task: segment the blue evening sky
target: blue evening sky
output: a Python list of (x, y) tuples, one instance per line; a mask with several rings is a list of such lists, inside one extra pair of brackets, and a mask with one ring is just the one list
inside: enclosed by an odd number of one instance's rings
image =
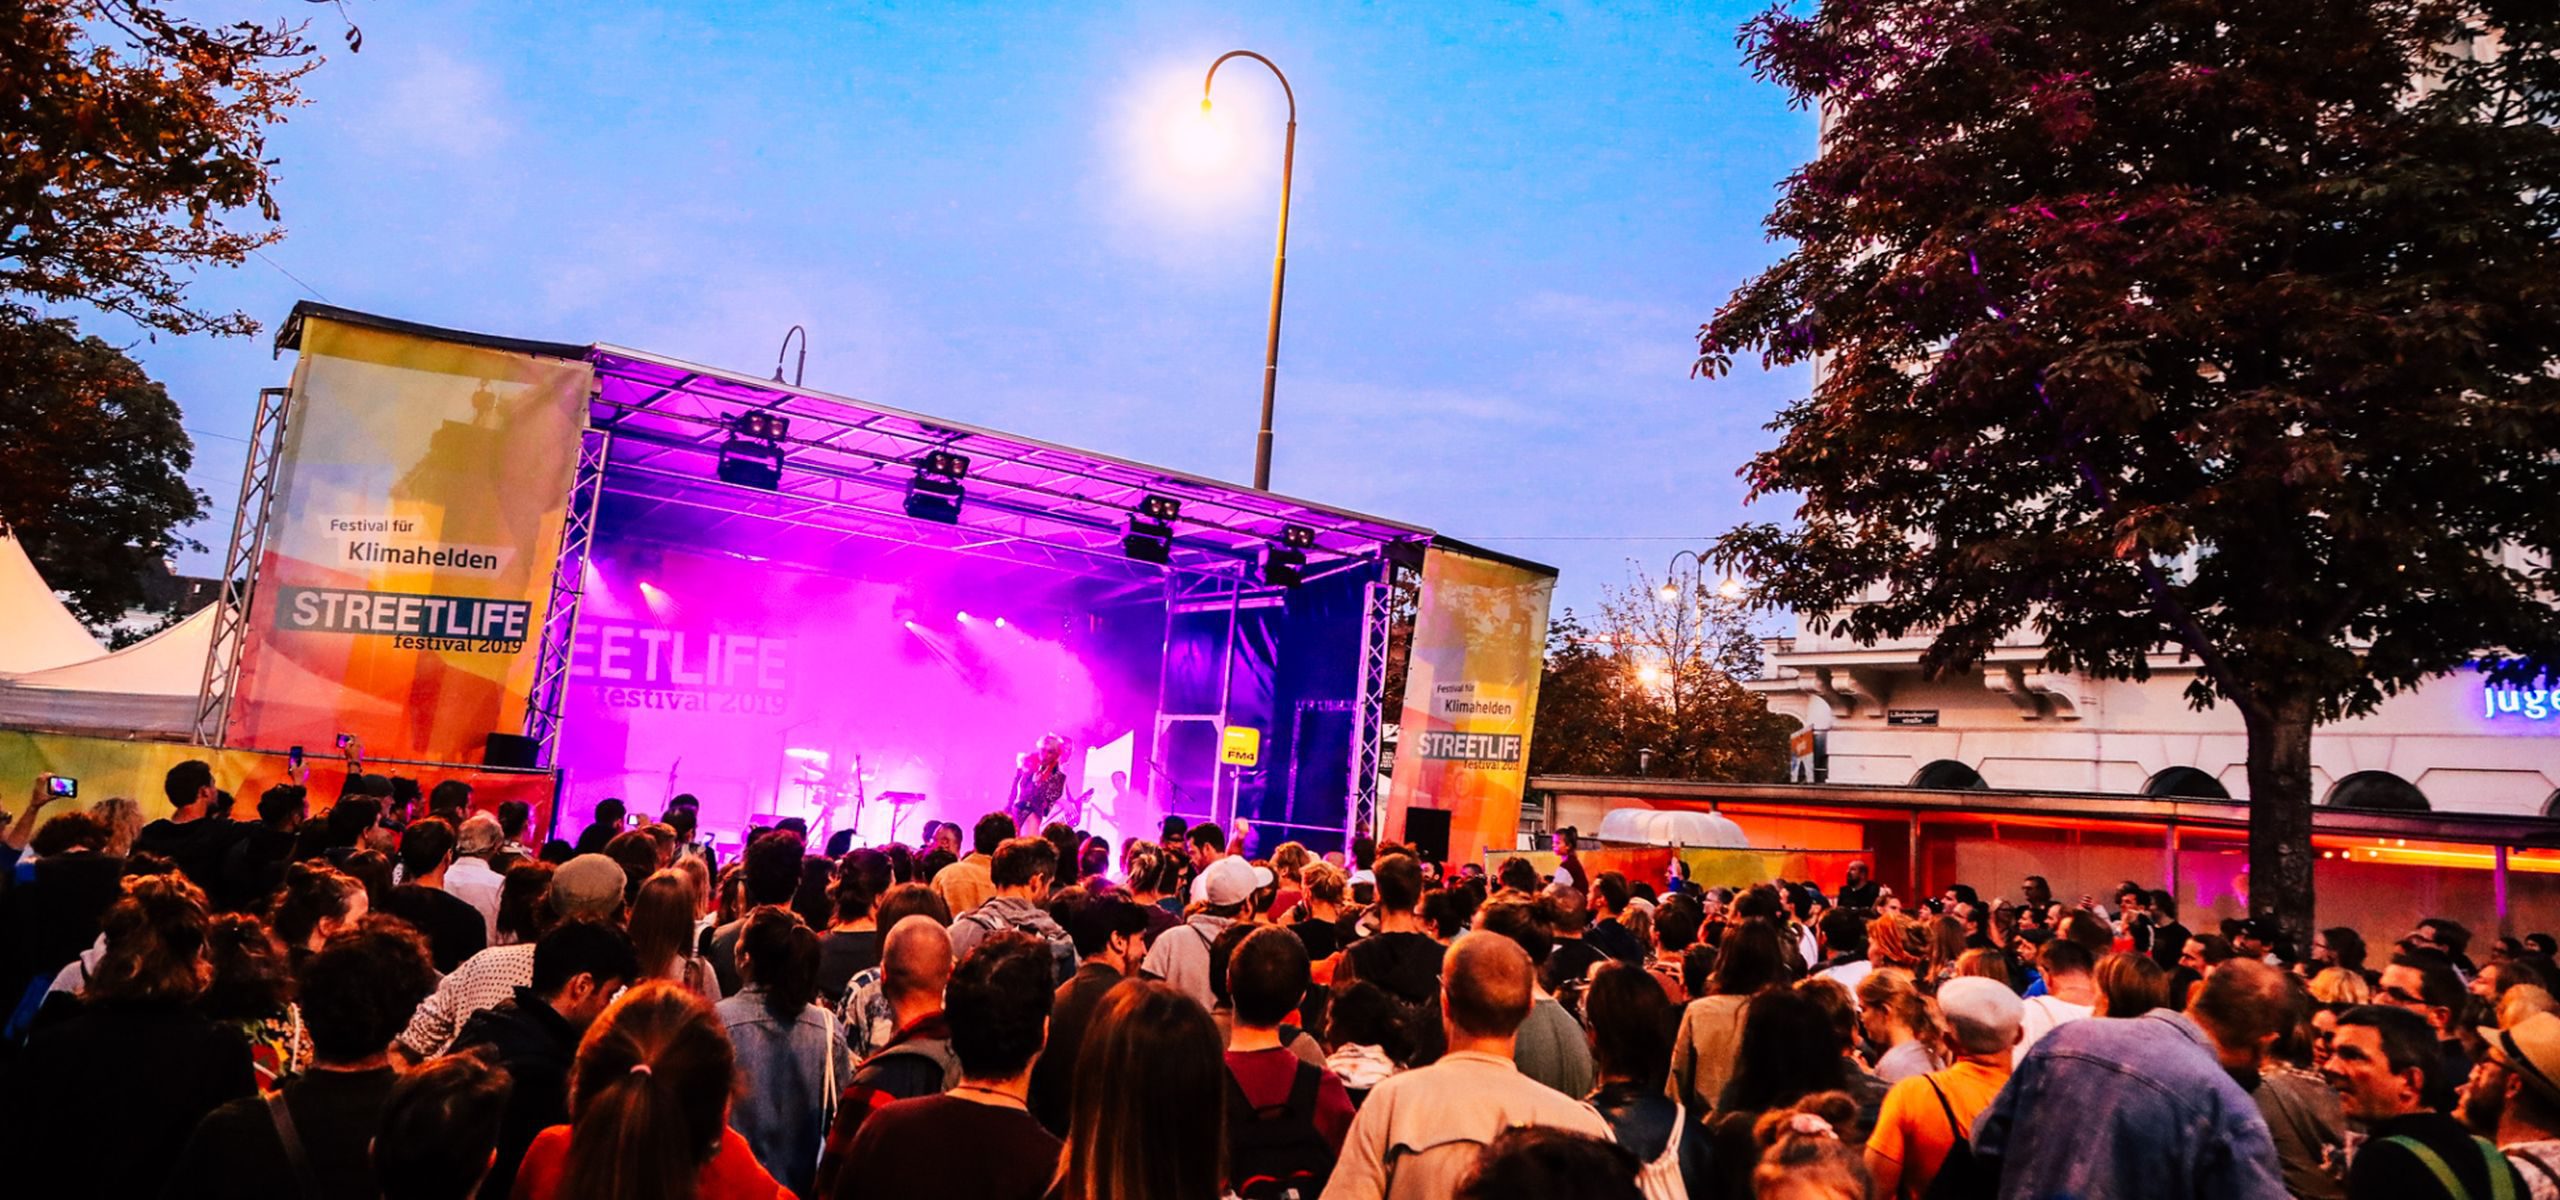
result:
[[(366, 48), (347, 54), (327, 6), (224, 4), (311, 21), (330, 56), (275, 139), (288, 238), (240, 270), (203, 276), (198, 299), (273, 323), (302, 295), (427, 323), (562, 341), (608, 341), (764, 374), (791, 323), (809, 327), (809, 385), (1223, 478), (1250, 478), (1282, 123), (1278, 86), (1250, 62), (1223, 69), (1212, 126), (1229, 140), (1196, 146), (1198, 76), (1220, 51), (1252, 47), (1290, 71), (1301, 116), (1273, 477), (1276, 490), (1423, 524), (1562, 567), (1559, 610), (1663, 562), (1742, 516), (1736, 471), (1802, 372), (1690, 380), (1694, 330), (1739, 281), (1777, 256), (1758, 226), (1783, 175), (1813, 150), (1815, 121), (1745, 73), (1733, 35), (1756, 3), (1620, 6), (1041, 4), (970, 5), (379, 4), (349, 1)], [(288, 377), (257, 339), (163, 338), (134, 350), (182, 403), (201, 450), (194, 479), (219, 508), (186, 568), (216, 570), (255, 390)]]

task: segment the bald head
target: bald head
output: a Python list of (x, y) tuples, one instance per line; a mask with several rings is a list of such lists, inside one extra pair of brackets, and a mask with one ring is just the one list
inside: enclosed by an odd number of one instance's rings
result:
[(1454, 1032), (1480, 1038), (1504, 1038), (1512, 1036), (1531, 1011), (1533, 969), (1527, 954), (1516, 941), (1501, 935), (1476, 931), (1461, 935), (1445, 952), (1441, 979), (1444, 1016)]
[(953, 952), (947, 929), (928, 915), (911, 915), (898, 922), (882, 941), (882, 993), (893, 1003), (925, 997), (941, 997), (953, 968)]

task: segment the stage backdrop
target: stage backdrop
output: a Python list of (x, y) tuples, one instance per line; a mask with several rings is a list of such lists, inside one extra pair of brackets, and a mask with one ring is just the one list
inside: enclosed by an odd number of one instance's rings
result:
[(1554, 573), (1434, 545), (1426, 554), (1393, 775), (1380, 830), (1402, 836), (1407, 809), (1418, 807), (1452, 811), (1448, 862), (1474, 861), (1488, 849), (1510, 848), (1516, 840)]
[[(111, 796), (135, 799), (149, 820), (171, 813), (163, 786), (167, 770), (186, 760), (203, 760), (212, 767), (217, 785), (235, 794), (234, 819), (254, 820), (256, 803), (266, 788), (291, 779), (284, 754), (178, 743), (0, 730), (0, 780), (29, 781), (42, 774), (66, 775), (78, 780), (78, 798), (47, 806), (46, 821), (64, 812), (94, 808)], [(473, 808), (491, 812), (503, 801), (520, 800), (531, 806), (537, 836), (543, 832), (555, 787), (552, 773), (464, 766), (424, 768), (409, 764), (367, 763), (373, 773), (417, 778), (425, 788), (450, 778), (471, 785)], [(314, 754), (308, 761), (309, 810), (324, 813), (345, 788), (346, 763), (332, 754)], [(12, 794), (7, 806), (16, 811), (25, 795)]]
[(311, 318), (305, 320), (271, 517), (225, 741), (237, 747), (333, 749), (337, 732), (360, 735), (370, 757), (478, 762), (488, 732), (520, 732), (592, 382), (588, 364)]

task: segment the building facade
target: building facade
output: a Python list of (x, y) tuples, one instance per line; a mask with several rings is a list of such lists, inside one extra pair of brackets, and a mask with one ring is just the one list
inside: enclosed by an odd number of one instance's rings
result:
[[(1932, 679), (1918, 665), (1925, 639), (1915, 637), (1869, 647), (1803, 630), (1769, 644), (1767, 676), (1749, 684), (1777, 711), (1803, 721), (1814, 753), (1798, 757), (1798, 776), (1806, 781), (1942, 788), (1965, 787), (2208, 798), (2246, 797), (2246, 742), (2240, 717), (2228, 704), (2197, 710), (2184, 695), (2199, 667), (2173, 653), (2155, 654), (2146, 681), (2107, 680), (2044, 670), (2042, 647), (2022, 630), (1967, 674)], [(2314, 796), (2323, 805), (2560, 817), (2560, 692), (2487, 685), (2482, 677), (2463, 672), (2389, 699), (2371, 714), (2320, 728), (2313, 740)]]

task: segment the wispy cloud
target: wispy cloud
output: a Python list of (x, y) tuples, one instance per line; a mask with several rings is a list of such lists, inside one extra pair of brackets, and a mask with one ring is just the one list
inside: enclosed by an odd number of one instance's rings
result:
[(388, 156), (430, 155), (449, 159), (477, 159), (504, 147), (515, 128), (493, 75), (479, 63), (463, 59), (444, 46), (424, 44), (403, 48), (357, 127), (374, 154)]

